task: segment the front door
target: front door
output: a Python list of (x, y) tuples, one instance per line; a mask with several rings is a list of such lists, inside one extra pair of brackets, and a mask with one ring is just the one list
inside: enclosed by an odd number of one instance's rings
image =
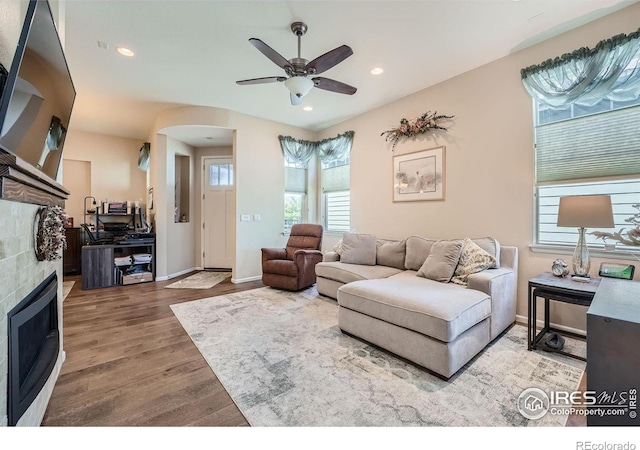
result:
[(204, 163), (204, 212), (203, 216), (204, 268), (233, 268), (234, 243), (232, 239), (234, 222), (234, 204), (235, 198), (233, 165), (231, 159), (205, 158)]

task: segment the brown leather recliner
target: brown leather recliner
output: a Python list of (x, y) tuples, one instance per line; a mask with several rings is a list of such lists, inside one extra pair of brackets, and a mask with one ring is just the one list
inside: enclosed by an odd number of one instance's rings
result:
[(262, 248), (262, 281), (265, 285), (285, 290), (296, 291), (309, 287), (316, 282), (315, 265), (323, 260), (323, 256), (320, 250), (322, 241), (323, 229), (322, 225), (308, 224), (297, 224), (292, 226), (289, 238), (285, 249), (277, 248)]

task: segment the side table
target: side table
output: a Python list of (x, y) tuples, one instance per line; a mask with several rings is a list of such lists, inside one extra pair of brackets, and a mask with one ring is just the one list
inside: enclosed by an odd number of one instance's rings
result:
[[(569, 277), (559, 278), (549, 272), (545, 272), (529, 280), (528, 297), (528, 350), (535, 350), (546, 333), (553, 332), (563, 335), (584, 340), (587, 337), (574, 333), (557, 329), (550, 326), (550, 300), (584, 306), (589, 306), (595, 295), (597, 289), (600, 284), (600, 279), (592, 278), (588, 283), (574, 281)], [(536, 333), (537, 309), (537, 298), (544, 298), (544, 326), (540, 332)], [(579, 360), (586, 361), (583, 357), (560, 350), (553, 351)]]

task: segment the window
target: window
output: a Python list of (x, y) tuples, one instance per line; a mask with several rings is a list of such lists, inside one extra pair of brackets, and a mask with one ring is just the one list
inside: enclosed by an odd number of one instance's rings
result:
[(289, 233), (293, 225), (304, 222), (307, 218), (305, 213), (306, 207), (307, 177), (307, 170), (301, 163), (290, 163), (285, 159), (285, 182), (284, 205), (284, 227), (285, 233)]
[(209, 186), (231, 186), (234, 184), (233, 177), (233, 164), (210, 164), (209, 179)]
[(346, 232), (350, 231), (350, 159), (348, 155), (346, 158), (341, 159), (322, 164), (322, 187), (324, 211), (324, 226), (326, 231), (333, 232)]
[(559, 200), (561, 196), (600, 194), (611, 195), (614, 217), (615, 229), (587, 230), (587, 244), (603, 245), (603, 241), (590, 234), (594, 231), (615, 232), (623, 228), (630, 231), (634, 225), (624, 221), (638, 212), (632, 205), (640, 203), (640, 134), (637, 130), (640, 119), (640, 98), (634, 101), (620, 102), (605, 99), (590, 107), (574, 104), (562, 110), (553, 110), (537, 105), (535, 134), (536, 144), (537, 244), (576, 245), (578, 236), (577, 229), (556, 227)]

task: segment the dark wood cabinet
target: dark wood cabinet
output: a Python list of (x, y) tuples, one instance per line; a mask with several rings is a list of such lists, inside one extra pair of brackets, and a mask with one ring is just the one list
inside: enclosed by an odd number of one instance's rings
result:
[(63, 270), (65, 275), (72, 274), (79, 274), (81, 271), (81, 259), (82, 237), (82, 228), (64, 228), (67, 245), (67, 247), (64, 251), (63, 256)]
[(146, 238), (116, 244), (96, 245), (82, 246), (82, 286), (83, 290), (155, 281), (155, 238)]
[(113, 246), (86, 246), (82, 247), (82, 289), (84, 290), (112, 286), (114, 285), (114, 257)]
[[(626, 280), (603, 279), (587, 314), (587, 391), (593, 391), (598, 398), (597, 405), (589, 407), (590, 413), (587, 417), (587, 426), (640, 426), (638, 414), (638, 391), (640, 387), (640, 357), (638, 353), (637, 346), (640, 341), (640, 283)], [(606, 410), (604, 414), (599, 414), (599, 410)]]

